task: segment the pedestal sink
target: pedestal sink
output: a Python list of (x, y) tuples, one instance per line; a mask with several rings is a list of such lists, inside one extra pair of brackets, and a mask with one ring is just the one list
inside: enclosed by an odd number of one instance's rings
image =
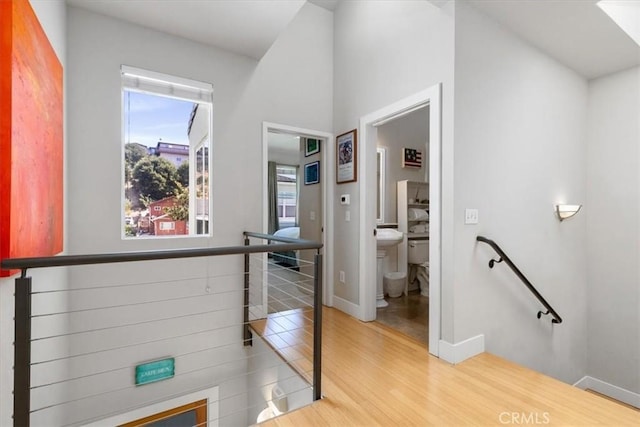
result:
[(394, 229), (388, 228), (381, 228), (376, 231), (377, 249), (377, 282), (376, 307), (380, 308), (388, 306), (388, 304), (384, 299), (383, 283), (384, 271), (384, 259), (386, 258), (388, 249), (396, 246), (402, 242), (404, 237), (403, 233)]

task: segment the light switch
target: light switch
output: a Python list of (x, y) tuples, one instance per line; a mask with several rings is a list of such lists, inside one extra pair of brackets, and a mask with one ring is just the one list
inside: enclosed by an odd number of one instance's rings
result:
[(315, 211), (310, 211), (310, 219), (311, 221), (315, 221), (316, 217)]
[(465, 212), (465, 224), (478, 224), (479, 218), (478, 210), (476, 209), (466, 209)]
[(350, 220), (350, 212), (351, 211), (347, 210), (345, 212), (345, 221), (349, 222)]

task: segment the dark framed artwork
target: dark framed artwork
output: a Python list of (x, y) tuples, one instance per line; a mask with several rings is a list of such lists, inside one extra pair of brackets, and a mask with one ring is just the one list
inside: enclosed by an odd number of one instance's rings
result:
[(305, 157), (307, 157), (320, 152), (320, 146), (321, 142), (320, 139), (312, 138), (306, 138), (305, 141)]
[(319, 161), (314, 161), (316, 162), (309, 163), (304, 166), (304, 184), (307, 185), (315, 184), (319, 183), (320, 177), (320, 171), (319, 167), (320, 163)]
[(352, 130), (336, 137), (336, 143), (337, 147), (336, 152), (337, 159), (336, 176), (336, 182), (339, 184), (351, 182), (355, 182), (357, 179), (357, 129)]

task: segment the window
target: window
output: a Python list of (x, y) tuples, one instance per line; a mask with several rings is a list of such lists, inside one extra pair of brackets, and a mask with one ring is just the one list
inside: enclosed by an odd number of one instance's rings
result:
[(159, 229), (164, 231), (168, 224), (173, 224), (174, 235), (209, 235), (210, 185), (209, 175), (212, 111), (212, 86), (209, 84), (126, 66), (122, 66), (123, 132), (122, 144), (123, 156), (123, 205), (122, 220), (124, 237), (141, 238), (158, 236), (149, 225), (155, 218), (166, 216), (171, 222), (161, 222)]
[(298, 166), (277, 165), (276, 169), (277, 175), (278, 205), (279, 224), (281, 229), (284, 228), (296, 226), (298, 222), (297, 219), (297, 180)]
[(164, 231), (175, 230), (175, 222), (160, 222), (160, 230)]

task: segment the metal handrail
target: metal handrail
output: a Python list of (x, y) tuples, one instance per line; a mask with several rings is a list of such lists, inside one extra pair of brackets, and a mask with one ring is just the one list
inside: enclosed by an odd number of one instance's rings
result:
[(35, 268), (69, 266), (129, 262), (168, 259), (244, 254), (279, 251), (311, 249), (320, 249), (323, 245), (317, 242), (299, 239), (294, 239), (252, 232), (244, 232), (244, 236), (260, 238), (281, 242), (286, 244), (276, 244), (245, 246), (233, 246), (218, 248), (203, 248), (126, 252), (98, 254), (72, 255), (63, 255), (47, 257), (13, 258), (3, 259), (0, 263), (0, 268), (4, 270), (23, 270), (23, 276), (26, 269)]
[(499, 260), (490, 259), (489, 264), (489, 268), (493, 268), (494, 264), (499, 263), (504, 261), (539, 301), (547, 310), (546, 312), (538, 311), (537, 318), (540, 319), (542, 315), (546, 315), (550, 314), (553, 316), (552, 323), (558, 324), (562, 323), (562, 319), (552, 307), (510, 259), (497, 243), (492, 240), (482, 236), (477, 236), (476, 240), (487, 244), (493, 248), (500, 257)]
[[(245, 258), (244, 269), (245, 276), (244, 291), (244, 326), (243, 337), (245, 345), (252, 345), (252, 337), (249, 328), (249, 315), (248, 310), (249, 300), (249, 265), (248, 258), (250, 254), (259, 253), (311, 249), (317, 250), (314, 260), (314, 335), (313, 400), (321, 399), (321, 334), (322, 312), (322, 256), (319, 251), (324, 245), (318, 242), (244, 231), (244, 246), (233, 246), (217, 248), (180, 249), (79, 255), (63, 255), (47, 257), (13, 258), (0, 260), (0, 268), (4, 270), (21, 270), (21, 276), (15, 279), (14, 356), (14, 426), (30, 426), (31, 350), (31, 309), (32, 279), (26, 275), (29, 268), (40, 268), (128, 262), (243, 254)], [(257, 245), (250, 245), (250, 237), (281, 243)]]

